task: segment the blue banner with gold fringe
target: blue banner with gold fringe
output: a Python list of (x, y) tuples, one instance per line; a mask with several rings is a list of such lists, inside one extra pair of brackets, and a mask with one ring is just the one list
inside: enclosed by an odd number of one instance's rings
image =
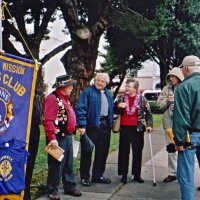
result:
[[(21, 148), (25, 150), (26, 143), (29, 138), (31, 121), (33, 102), (37, 71), (35, 62), (31, 60), (18, 57), (6, 53), (0, 56), (0, 147), (2, 150), (0, 153), (0, 196), (6, 194), (12, 194), (10, 199), (22, 199), (21, 192), (24, 188), (24, 166), (25, 162), (26, 152), (20, 153), (22, 157), (16, 156), (21, 150)], [(17, 187), (18, 190), (14, 187), (20, 183), (15, 181), (20, 179), (16, 177), (21, 173), (20, 177), (21, 177), (20, 181), (21, 187)], [(18, 148), (16, 144), (20, 144)], [(9, 195), (5, 195), (7, 199)], [(21, 160), (19, 163), (19, 157)], [(15, 194), (18, 196), (13, 196)]]
[(25, 59), (8, 54), (3, 54), (5, 55), (0, 55), (0, 141), (8, 141), (14, 138), (22, 141), (26, 141), (26, 138), (30, 123), (29, 119), (31, 115), (33, 95), (34, 95), (35, 79), (35, 62), (31, 60)]

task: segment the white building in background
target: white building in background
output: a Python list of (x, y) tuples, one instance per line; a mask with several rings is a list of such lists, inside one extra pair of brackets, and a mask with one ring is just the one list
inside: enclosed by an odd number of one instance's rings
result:
[[(158, 64), (149, 60), (145, 61), (147, 62), (144, 62), (142, 67), (139, 71), (138, 69), (137, 77), (135, 77), (133, 78), (139, 81), (139, 89), (142, 93), (145, 90), (153, 90), (160, 89), (160, 72)], [(120, 88), (119, 93), (123, 93), (125, 90), (125, 84), (127, 79), (132, 77), (126, 77), (123, 82), (121, 87)], [(119, 80), (117, 77), (114, 81), (114, 82), (118, 82)], [(114, 90), (116, 88), (113, 88), (113, 92)]]
[(160, 89), (160, 72), (159, 65), (156, 63), (149, 60), (147, 60), (147, 61), (143, 63), (143, 67), (138, 72), (136, 80), (137, 79), (138, 79), (140, 83), (140, 90), (148, 89), (152, 90), (156, 89)]

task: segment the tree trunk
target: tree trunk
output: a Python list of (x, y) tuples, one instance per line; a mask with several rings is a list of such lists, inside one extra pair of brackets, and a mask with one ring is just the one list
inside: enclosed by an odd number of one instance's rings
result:
[(116, 90), (114, 91), (113, 98), (115, 99), (116, 98), (120, 88), (123, 82), (126, 75), (126, 71), (124, 74), (123, 72), (121, 79), (120, 77), (120, 81), (118, 85), (117, 86)]
[[(37, 102), (41, 112), (41, 118), (43, 118), (43, 107), (44, 101), (45, 95), (44, 97), (45, 88), (44, 79), (44, 75), (42, 70), (42, 66), (40, 64), (38, 67), (36, 83), (35, 92), (36, 95), (37, 93)], [(32, 44), (32, 53), (35, 59), (39, 62), (39, 46), (37, 40), (36, 42), (36, 39), (34, 44)]]
[(90, 82), (94, 75), (94, 73), (96, 66), (96, 61), (98, 53), (98, 48), (100, 36), (96, 37), (92, 37), (91, 36), (89, 40), (82, 40), (78, 38), (77, 39), (73, 41), (73, 44), (72, 49), (68, 50), (65, 54), (61, 59), (62, 62), (68, 75), (73, 76), (71, 77), (78, 81), (77, 82), (76, 86), (74, 88), (70, 97), (71, 101), (71, 102), (74, 106), (79, 97), (81, 92), (87, 87), (89, 86)]
[(161, 86), (161, 90), (166, 84), (166, 75), (167, 75), (169, 71), (169, 66), (168, 68), (169, 65), (165, 62), (160, 62), (159, 66), (160, 64), (160, 76)]

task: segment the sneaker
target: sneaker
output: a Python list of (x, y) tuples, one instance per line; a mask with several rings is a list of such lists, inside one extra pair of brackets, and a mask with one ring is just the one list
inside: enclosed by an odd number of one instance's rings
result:
[(87, 179), (82, 179), (80, 183), (82, 186), (89, 187), (91, 186), (91, 182)]
[(176, 180), (176, 176), (172, 176), (170, 175), (164, 179), (164, 180), (162, 181), (166, 183), (171, 182)]

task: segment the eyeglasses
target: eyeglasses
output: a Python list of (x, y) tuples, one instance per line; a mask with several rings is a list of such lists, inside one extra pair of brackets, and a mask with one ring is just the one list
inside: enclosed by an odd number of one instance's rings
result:
[(99, 83), (105, 84), (107, 82), (104, 80), (96, 79), (95, 81)]

